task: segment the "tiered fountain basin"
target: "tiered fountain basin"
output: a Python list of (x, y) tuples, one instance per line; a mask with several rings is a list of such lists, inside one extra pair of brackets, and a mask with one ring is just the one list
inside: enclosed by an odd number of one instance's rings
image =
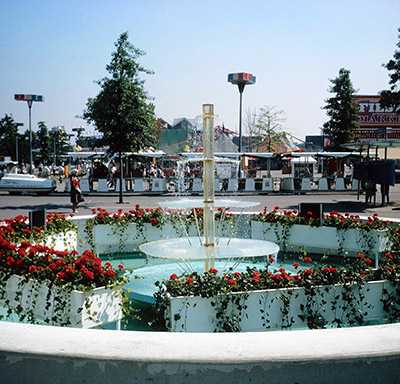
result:
[[(5, 382), (43, 382), (44, 377), (63, 377), (64, 383), (74, 383), (82, 379), (82, 367), (85, 373), (85, 382), (90, 383), (125, 382), (141, 382), (152, 380), (175, 383), (184, 383), (189, 376), (191, 382), (241, 381), (246, 382), (251, 378), (252, 382), (308, 382), (317, 380), (326, 383), (377, 383), (384, 377), (387, 382), (396, 382), (398, 378), (398, 365), (400, 361), (400, 324), (395, 324), (320, 330), (300, 330), (293, 332), (252, 332), (231, 334), (150, 332), (128, 332), (76, 329), (13, 323), (1, 321), (0, 326), (0, 371)], [(80, 232), (83, 240), (86, 218), (80, 217), (76, 221), (81, 223)], [(164, 229), (145, 224), (151, 229), (155, 228), (160, 233)], [(84, 243), (77, 244), (79, 248), (89, 245)], [(69, 367), (67, 376), (64, 367)], [(167, 230), (162, 236), (169, 236)]]

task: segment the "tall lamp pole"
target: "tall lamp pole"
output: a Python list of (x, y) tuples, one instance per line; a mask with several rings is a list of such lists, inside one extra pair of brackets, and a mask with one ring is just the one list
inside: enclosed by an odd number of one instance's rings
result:
[[(18, 135), (19, 135), (18, 131), (17, 131), (16, 140), (16, 155), (17, 167), (19, 164), (19, 159), (18, 142)], [(25, 124), (21, 123), (16, 123), (17, 130), (18, 128), (19, 126), (23, 126)]]
[(27, 101), (29, 110), (29, 122), (30, 142), (30, 172), (32, 175), (33, 171), (32, 166), (33, 162), (32, 149), (32, 138), (31, 117), (31, 111), (32, 105), (34, 101), (40, 102), (44, 102), (44, 97), (41, 95), (21, 94), (15, 94), (13, 99), (18, 100)]
[(239, 153), (243, 152), (242, 151), (242, 96), (244, 89), (246, 85), (251, 85), (255, 84), (256, 80), (256, 76), (246, 73), (235, 73), (231, 74), (228, 74), (228, 82), (239, 86), (238, 87), (240, 96), (239, 117)]

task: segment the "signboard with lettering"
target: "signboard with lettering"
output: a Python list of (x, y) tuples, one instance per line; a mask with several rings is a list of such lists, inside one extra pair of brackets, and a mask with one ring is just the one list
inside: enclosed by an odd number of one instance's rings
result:
[[(361, 141), (368, 140), (387, 139), (389, 140), (400, 139), (400, 115), (396, 115), (393, 108), (381, 108), (379, 102), (381, 96), (375, 95), (370, 96), (354, 96), (353, 100), (358, 109), (360, 119), (356, 122), (359, 126), (356, 132)], [(388, 132), (384, 132), (386, 128), (391, 128)], [(380, 133), (377, 132), (378, 128), (382, 130)]]

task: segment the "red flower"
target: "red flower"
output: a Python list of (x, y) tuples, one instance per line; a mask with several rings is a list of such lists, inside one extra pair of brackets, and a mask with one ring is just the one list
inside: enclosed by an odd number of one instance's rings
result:
[(57, 275), (56, 274), (58, 280), (64, 280), (65, 278), (65, 273), (63, 272), (58, 272)]
[(297, 263), (293, 263), (292, 266), (296, 268), (297, 268), (301, 265), (300, 264), (296, 262)]
[(385, 256), (386, 259), (393, 259), (393, 255), (392, 257), (391, 253), (387, 253)]
[(237, 278), (239, 278), (241, 275), (241, 273), (239, 272), (234, 272), (234, 276)]
[(57, 268), (57, 264), (55, 263), (51, 263), (50, 265), (49, 263), (49, 268), (51, 271), (55, 271)]
[(252, 281), (252, 283), (258, 283), (260, 280), (261, 279), (257, 276), (253, 276)]
[(191, 278), (187, 278), (185, 282), (189, 284), (192, 283), (194, 283), (194, 280)]
[(236, 280), (232, 279), (229, 279), (227, 283), (228, 285), (232, 285), (232, 286), (236, 285), (237, 281), (236, 283)]
[(208, 272), (214, 274), (218, 273), (218, 270), (214, 269), (215, 268), (210, 268)]
[(107, 278), (111, 278), (116, 276), (116, 272), (114, 270), (110, 269), (109, 269), (107, 270), (106, 270), (105, 274)]
[(124, 270), (124, 266), (120, 264), (117, 266), (117, 267), (122, 270)]
[(274, 274), (276, 275), (272, 275), (274, 276), (272, 277), (275, 282), (278, 282), (282, 280), (282, 276), (278, 274)]
[(364, 258), (364, 255), (360, 253), (359, 253), (356, 258), (359, 259)]
[(256, 277), (260, 275), (260, 272), (258, 271), (253, 271), (253, 276), (257, 276)]
[(305, 257), (304, 259), (303, 257), (303, 262), (306, 263), (310, 262), (313, 260), (309, 257)]
[(176, 274), (172, 274), (169, 279), (170, 280), (174, 280), (178, 279), (178, 276)]
[(270, 256), (269, 261), (271, 263), (275, 262), (275, 260), (272, 256), (271, 258)]
[(156, 225), (157, 223), (158, 222), (156, 218), (151, 218), (150, 221), (152, 225)]
[(70, 267), (66, 269), (66, 272), (65, 270), (66, 275), (70, 275), (74, 273), (75, 273), (75, 269), (71, 267)]
[(35, 265), (31, 265), (28, 270), (30, 274), (34, 274), (37, 270), (37, 267)]
[(93, 272), (87, 271), (89, 272), (84, 273), (84, 277), (88, 280), (92, 280), (94, 279), (94, 275)]
[(393, 272), (394, 270), (392, 267), (388, 267), (387, 269), (389, 272)]
[(372, 261), (368, 258), (364, 261), (368, 264), (371, 264)]
[(331, 274), (332, 273), (337, 273), (338, 272), (337, 268), (333, 267), (330, 269)]
[(305, 275), (308, 276), (312, 275), (313, 273), (314, 272), (310, 269), (306, 269), (304, 272)]
[(10, 256), (6, 258), (6, 263), (7, 265), (12, 267), (13, 266), (17, 263), (16, 262), (14, 258)]
[(323, 272), (328, 273), (332, 272), (331, 271), (329, 267), (325, 267), (324, 269), (323, 267)]

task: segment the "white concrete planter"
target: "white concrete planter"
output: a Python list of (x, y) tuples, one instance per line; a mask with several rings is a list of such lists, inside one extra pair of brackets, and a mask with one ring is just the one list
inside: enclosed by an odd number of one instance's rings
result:
[(61, 251), (65, 250), (70, 252), (71, 251), (77, 248), (77, 232), (75, 231), (69, 231), (65, 233), (60, 233), (48, 236), (45, 241), (44, 245), (45, 245), (56, 250)]
[(301, 225), (297, 224), (287, 227), (279, 223), (266, 223), (255, 221), (251, 221), (251, 238), (266, 240), (278, 243), (282, 248), (284, 247), (289, 251), (303, 249), (309, 252), (316, 252), (337, 253), (344, 250), (351, 256), (355, 256), (359, 253), (364, 253), (372, 256), (383, 253), (387, 248), (389, 244), (389, 240), (385, 231), (362, 231), (355, 229), (338, 230), (334, 227), (320, 226), (322, 227), (313, 227), (306, 225)]
[[(122, 317), (122, 297), (118, 290), (113, 290), (102, 287), (97, 288), (88, 293), (75, 290), (69, 293), (53, 287), (49, 293), (49, 287), (34, 280), (26, 282), (19, 275), (12, 275), (4, 285), (3, 296), (0, 290), (0, 307), (15, 309), (20, 306), (23, 310), (23, 314), (29, 315), (38, 320), (43, 320), (50, 319), (50, 324), (54, 324), (51, 320), (55, 314), (58, 320), (56, 323), (70, 321), (70, 326), (81, 328), (91, 328), (103, 324), (118, 322), (117, 326), (119, 329), (119, 323)], [(90, 302), (89, 308), (85, 305)]]
[[(154, 226), (150, 223), (141, 224), (131, 223), (126, 228), (107, 224), (100, 224), (93, 227), (93, 235), (94, 249), (97, 256), (101, 253), (106, 253), (114, 251), (127, 252), (131, 252), (136, 251), (138, 246), (143, 243), (146, 242), (158, 240), (163, 237), (163, 229), (160, 229)], [(111, 247), (113, 246), (117, 246), (116, 248)]]
[[(230, 316), (237, 316), (241, 318), (240, 325), (241, 332), (248, 332), (272, 330), (279, 330), (283, 328), (300, 329), (307, 329), (307, 321), (302, 319), (298, 316), (306, 314), (301, 311), (301, 306), (308, 303), (304, 288), (291, 288), (289, 289), (275, 289), (249, 292), (247, 297), (243, 292), (234, 293), (229, 296), (233, 299), (239, 299), (243, 309), (241, 313), (236, 305), (230, 303), (226, 312)], [(167, 313), (167, 318), (170, 323), (171, 330), (177, 332), (212, 332), (219, 330), (216, 317), (218, 304), (213, 306), (212, 302), (218, 302), (223, 296), (216, 298), (191, 297), (170, 297)], [(342, 298), (344, 287), (337, 285), (332, 286), (319, 286), (312, 302), (312, 308), (318, 311), (325, 320), (328, 328), (336, 318), (348, 324), (348, 316), (351, 311), (348, 304)], [(361, 294), (366, 296), (360, 301), (360, 290), (356, 285), (351, 289), (357, 301), (357, 310), (364, 312), (364, 322), (382, 320), (386, 317), (381, 300), (383, 293), (383, 287), (393, 292), (393, 287), (391, 283), (384, 281), (368, 282), (361, 289)], [(288, 298), (290, 306), (284, 306), (282, 298)], [(285, 310), (289, 311), (284, 314)]]
[[(138, 246), (144, 243), (164, 239), (182, 237), (186, 236), (185, 231), (180, 223), (178, 222), (174, 224), (170, 223), (165, 224), (160, 228), (154, 226), (150, 223), (138, 224), (134, 223), (130, 224), (124, 229), (117, 226), (105, 224), (100, 224), (93, 227), (93, 235), (94, 251), (96, 255), (104, 253), (122, 252), (126, 253), (138, 251)], [(220, 232), (219, 225), (216, 225), (216, 235), (225, 236), (229, 236), (229, 224), (227, 221)], [(190, 224), (187, 230), (188, 236), (197, 237), (198, 233), (195, 224)]]

